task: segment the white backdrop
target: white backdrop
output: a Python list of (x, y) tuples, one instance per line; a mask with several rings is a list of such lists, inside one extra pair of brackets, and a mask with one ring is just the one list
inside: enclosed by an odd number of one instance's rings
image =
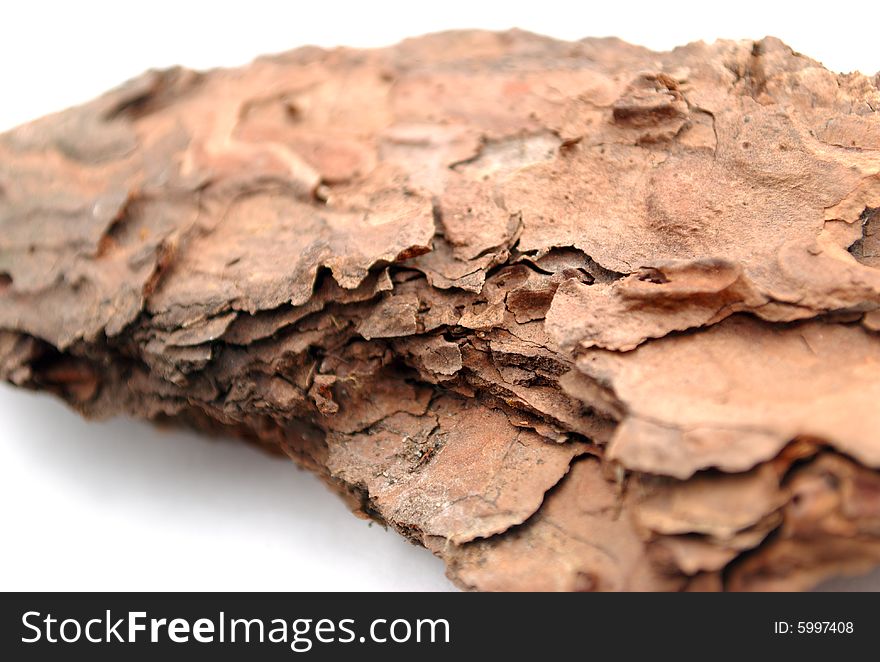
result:
[[(52, 399), (0, 386), (0, 590), (274, 590), (450, 590), (440, 561), (389, 532), (356, 519), (311, 476), (238, 442), (207, 439), (179, 431), (164, 431), (129, 421), (87, 423)], [(587, 3), (534, 0), (530, 2), (378, 1), (308, 3), (253, 0), (245, 2), (43, 2), (9, 3), (0, 10), (0, 130), (90, 98), (148, 68), (182, 64), (197, 68), (240, 65), (260, 54), (307, 44), (377, 46), (429, 31), (471, 27), (498, 29), (518, 27), (562, 38), (614, 35), (658, 50), (700, 39), (778, 37), (834, 70), (880, 71), (880, 50), (877, 46), (878, 2), (672, 2)], [(836, 581), (831, 588), (880, 590), (880, 571), (867, 578)]]

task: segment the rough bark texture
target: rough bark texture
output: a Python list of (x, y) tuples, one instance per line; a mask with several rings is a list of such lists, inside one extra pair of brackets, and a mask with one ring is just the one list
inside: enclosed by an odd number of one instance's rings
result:
[(864, 571), (880, 561), (880, 96), (877, 77), (833, 74), (775, 40), (691, 45), (661, 54), (610, 39), (565, 43), (521, 32), (430, 35), (379, 51), (299, 49), (235, 70), (150, 72), (90, 103), (0, 135), (0, 377), (20, 386), (54, 391), (89, 417), (125, 414), (180, 422), (260, 441), (318, 473), (358, 511), (385, 523), (446, 559), (451, 579), (467, 589), (673, 590), (806, 588), (832, 573)]

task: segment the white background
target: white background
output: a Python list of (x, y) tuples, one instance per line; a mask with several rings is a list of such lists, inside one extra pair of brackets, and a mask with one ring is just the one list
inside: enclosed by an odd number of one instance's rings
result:
[[(440, 561), (391, 533), (356, 519), (313, 477), (239, 442), (209, 439), (129, 421), (87, 423), (54, 400), (0, 386), (0, 590), (102, 589), (107, 590), (450, 590)], [(777, 37), (836, 71), (880, 71), (877, 2), (633, 2), (489, 2), (442, 0), (398, 2), (183, 2), (30, 2), (6, 3), (0, 11), (0, 130), (86, 100), (148, 68), (182, 64), (197, 68), (241, 65), (261, 53), (282, 51), (302, 44), (378, 46), (429, 31), (473, 27), (500, 29), (517, 27), (562, 38), (612, 35), (656, 49), (667, 49), (696, 39)], [(880, 590), (880, 571), (866, 579), (841, 580), (831, 587)]]

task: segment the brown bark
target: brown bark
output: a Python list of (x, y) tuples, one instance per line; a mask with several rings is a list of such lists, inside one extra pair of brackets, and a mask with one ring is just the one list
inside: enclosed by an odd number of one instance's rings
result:
[(875, 78), (834, 74), (775, 40), (695, 44), (660, 54), (614, 40), (555, 41), (521, 32), (432, 35), (372, 51), (300, 49), (235, 70), (150, 72), (88, 104), (44, 118), (0, 136), (0, 377), (20, 386), (54, 391), (89, 417), (125, 413), (237, 434), (283, 452), (321, 476), (360, 512), (385, 523), (446, 559), (451, 579), (470, 589), (650, 590), (807, 588), (829, 574), (865, 570), (880, 561), (880, 234), (880, 91)]

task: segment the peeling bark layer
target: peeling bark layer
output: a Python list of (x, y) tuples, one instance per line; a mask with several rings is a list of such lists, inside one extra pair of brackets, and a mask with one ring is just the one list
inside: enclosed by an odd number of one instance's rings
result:
[(57, 394), (88, 416), (132, 415), (236, 434), (293, 457), (343, 495), (356, 512), (377, 519), (442, 557), (459, 586), (481, 590), (750, 590), (807, 588), (830, 574), (865, 570), (880, 562), (880, 97), (876, 77), (834, 74), (775, 40), (690, 45), (661, 54), (610, 39), (564, 43), (516, 31), (435, 34), (376, 51), (299, 49), (234, 70), (150, 72), (88, 104), (44, 118), (0, 136), (0, 379)]

